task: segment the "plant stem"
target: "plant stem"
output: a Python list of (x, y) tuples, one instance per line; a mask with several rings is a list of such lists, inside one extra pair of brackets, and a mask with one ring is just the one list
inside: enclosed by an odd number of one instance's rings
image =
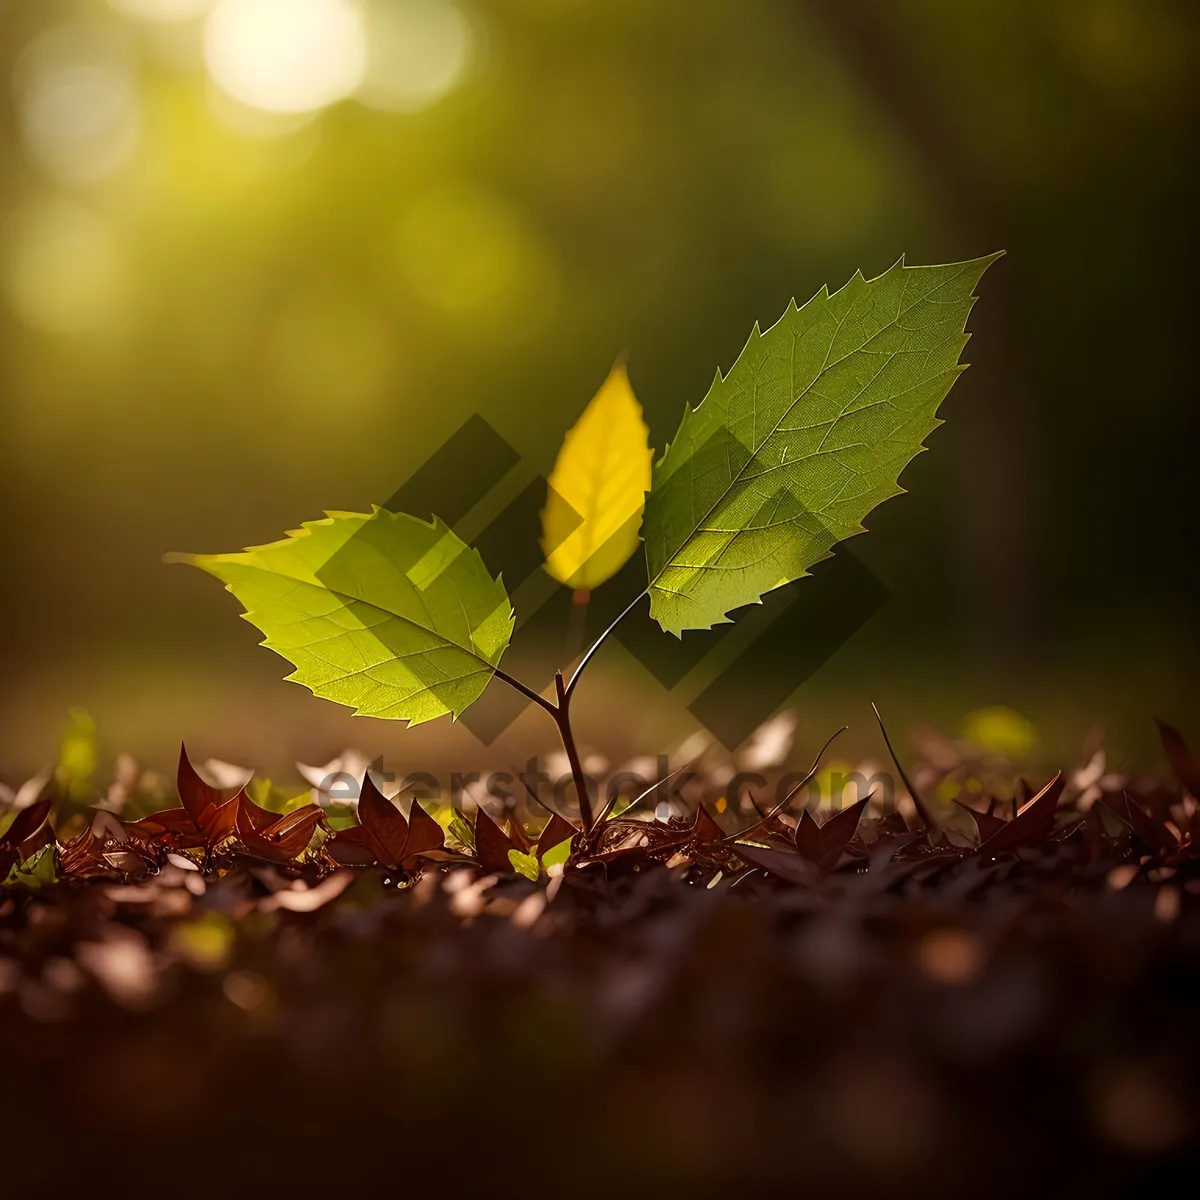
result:
[(621, 622), (648, 593), (648, 587), (640, 592), (602, 633), (587, 651), (573, 673), (563, 693), (564, 700), (568, 702), (583, 671), (603, 643)]
[(569, 762), (576, 791), (582, 825), (585, 838), (589, 837), (593, 829), (594, 819), (591, 801), (569, 718), (570, 691), (564, 683), (562, 672), (558, 671), (554, 679), (559, 703), (552, 709)]
[(511, 675), (499, 668), (494, 668), (495, 676), (549, 713), (554, 720), (567, 755), (578, 800), (581, 822), (585, 837), (590, 835), (594, 822), (594, 815), (586, 782), (570, 722), (569, 711), (570, 696), (561, 671), (556, 672), (555, 681), (558, 704), (548, 700)]
[(497, 667), (493, 669), (495, 677), (501, 680), (544, 709), (557, 719), (558, 710), (555, 704), (547, 700), (541, 695), (501, 669)]
[(495, 676), (549, 713), (554, 720), (567, 755), (577, 796), (581, 822), (585, 839), (593, 832), (595, 816), (570, 722), (570, 700), (583, 670), (607, 638), (648, 592), (648, 588), (637, 595), (588, 649), (572, 675), (569, 683), (564, 682), (563, 672), (556, 672), (555, 679), (557, 703), (552, 702), (500, 668), (494, 668)]

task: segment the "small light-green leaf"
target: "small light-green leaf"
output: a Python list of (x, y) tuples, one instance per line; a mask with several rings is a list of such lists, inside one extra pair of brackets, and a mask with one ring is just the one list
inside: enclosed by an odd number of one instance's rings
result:
[(547, 849), (541, 858), (543, 868), (547, 870), (555, 865), (566, 864), (570, 856), (572, 841), (569, 837), (555, 846)]
[(469, 823), (457, 811), (451, 819), (447, 829), (450, 839), (470, 854), (474, 856), (476, 848), (474, 831)]
[(173, 555), (170, 560), (193, 563), (221, 579), (246, 609), (245, 617), (266, 635), (264, 644), (295, 664), (290, 678), (320, 696), (355, 709), (358, 714), (421, 723), (449, 713), (455, 718), (484, 691), (509, 643), (515, 618), (501, 579), (492, 579), (478, 554), (440, 520), (426, 521), (376, 508), (370, 515), (336, 512), (289, 533), (283, 540), (237, 553), (218, 555)]
[(19, 885), (36, 891), (57, 881), (55, 857), (55, 845), (42, 846), (27, 862), (12, 865), (6, 880), (0, 881), (0, 886), (7, 887)]
[(513, 848), (508, 851), (508, 859), (515, 872), (535, 882), (539, 879), (539, 864), (536, 855), (523, 853), (517, 849)]
[(675, 440), (655, 466), (644, 522), (652, 617), (675, 635), (727, 621), (729, 612), (805, 574), (842, 539), (863, 531), (862, 521), (877, 504), (901, 491), (897, 478), (938, 423), (936, 410), (962, 368), (958, 360), (967, 339), (964, 330), (976, 283), (998, 255), (946, 266), (906, 267), (902, 261), (869, 282), (859, 274), (833, 296), (825, 289), (800, 309), (792, 302), (779, 322), (762, 334), (756, 325), (738, 360), (724, 378), (718, 373), (701, 405), (687, 409)]

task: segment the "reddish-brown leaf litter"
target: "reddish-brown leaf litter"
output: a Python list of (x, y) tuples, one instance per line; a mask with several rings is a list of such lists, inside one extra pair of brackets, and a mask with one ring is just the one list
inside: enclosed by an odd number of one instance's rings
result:
[(694, 809), (662, 819), (633, 807), (585, 832), (564, 815), (518, 810), (441, 823), (416, 800), (404, 808), (364, 777), (354, 824), (338, 829), (318, 802), (273, 812), (242, 789), (215, 788), (180, 754), (177, 805), (133, 819), (109, 805), (83, 815), (51, 797), (28, 796), (0, 829), (0, 1049), (3, 1053), (6, 1182), (45, 1190), (122, 1188), (269, 1194), (430, 1185), (468, 1194), (517, 1191), (731, 1194), (768, 1187), (826, 1195), (1145, 1194), (1197, 1166), (1200, 1056), (1200, 763), (1174, 728), (1161, 727), (1173, 781), (1125, 778), (1097, 758), (998, 800), (978, 780), (949, 799), (929, 791), (956, 768), (918, 763), (912, 796), (888, 813), (864, 795), (840, 811)]

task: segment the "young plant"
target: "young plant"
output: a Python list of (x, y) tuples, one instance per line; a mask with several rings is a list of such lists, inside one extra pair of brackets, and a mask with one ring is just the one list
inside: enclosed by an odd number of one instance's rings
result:
[(648, 596), (651, 616), (675, 636), (728, 621), (730, 612), (808, 573), (840, 541), (861, 531), (871, 509), (901, 491), (897, 479), (938, 423), (937, 408), (957, 377), (976, 283), (999, 254), (957, 264), (909, 268), (902, 260), (874, 280), (857, 275), (834, 295), (825, 288), (801, 308), (792, 301), (780, 320), (764, 333), (756, 326), (728, 374), (718, 371), (702, 403), (686, 410), (675, 438), (652, 468), (648, 434), (622, 365), (618, 365), (567, 437), (553, 472), (542, 530), (548, 572), (583, 595), (616, 573), (643, 540), (646, 550), (647, 586), (582, 656), (569, 678), (557, 672), (553, 699), (542, 695), (501, 669), (515, 618), (501, 576), (492, 577), (479, 555), (437, 517), (429, 522), (376, 507), (368, 514), (332, 512), (273, 543), (230, 554), (170, 556), (203, 568), (224, 582), (271, 648), (295, 665), (289, 679), (362, 715), (420, 723), (446, 714), (457, 719), (495, 677), (541, 707), (554, 720), (572, 769), (585, 847), (600, 823), (592, 807), (571, 725), (569, 706), (583, 672), (619, 621)]

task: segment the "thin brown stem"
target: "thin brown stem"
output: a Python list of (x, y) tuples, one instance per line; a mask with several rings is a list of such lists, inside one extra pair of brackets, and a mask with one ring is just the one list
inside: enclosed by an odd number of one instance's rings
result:
[(765, 815), (761, 815), (759, 820), (746, 829), (727, 836), (724, 841), (728, 843), (742, 839), (766, 825), (783, 811), (791, 801), (816, 775), (820, 767), (821, 760), (831, 744), (842, 733), (848, 728), (843, 726), (828, 738), (815, 758), (807, 774)]
[(585, 840), (593, 830), (594, 816), (586, 781), (570, 722), (569, 711), (570, 695), (561, 671), (556, 672), (555, 683), (558, 704), (552, 702), (500, 668), (494, 668), (495, 676), (549, 713), (554, 720), (568, 758), (577, 795), (582, 826)]
[[(658, 780), (633, 799), (622, 812), (622, 817), (639, 803), (696, 761), (694, 758), (690, 762), (682, 764), (662, 779)], [(615, 791), (608, 799), (604, 807), (597, 818), (597, 826), (606, 821), (620, 798), (619, 793)]]
[(576, 686), (583, 671), (604, 642), (627, 615), (631, 612), (641, 599), (647, 595), (649, 589), (647, 588), (637, 595), (596, 640), (587, 651), (573, 673), (563, 693), (564, 699), (568, 701)]
[(923, 827), (930, 832), (936, 831), (938, 827), (930, 810), (908, 776), (894, 749), (877, 706), (872, 702), (871, 706), (880, 729), (885, 745), (903, 784), (908, 791)]
[(508, 673), (497, 667), (494, 671), (495, 677), (507, 684), (544, 709), (557, 719), (557, 706)]
[(500, 668), (494, 668), (495, 676), (549, 713), (554, 720), (567, 755), (576, 792), (584, 838), (590, 837), (596, 823), (590, 796), (570, 721), (570, 702), (572, 693), (582, 671), (603, 642), (646, 593), (642, 591), (622, 612), (587, 651), (571, 678), (570, 683), (565, 683), (562, 671), (556, 672), (555, 679), (557, 703), (550, 701)]
[(594, 824), (594, 815), (585, 777), (570, 722), (569, 708), (570, 695), (561, 671), (556, 673), (555, 682), (558, 704), (550, 707), (555, 719), (568, 758), (577, 795), (581, 821), (585, 840), (591, 836)]

